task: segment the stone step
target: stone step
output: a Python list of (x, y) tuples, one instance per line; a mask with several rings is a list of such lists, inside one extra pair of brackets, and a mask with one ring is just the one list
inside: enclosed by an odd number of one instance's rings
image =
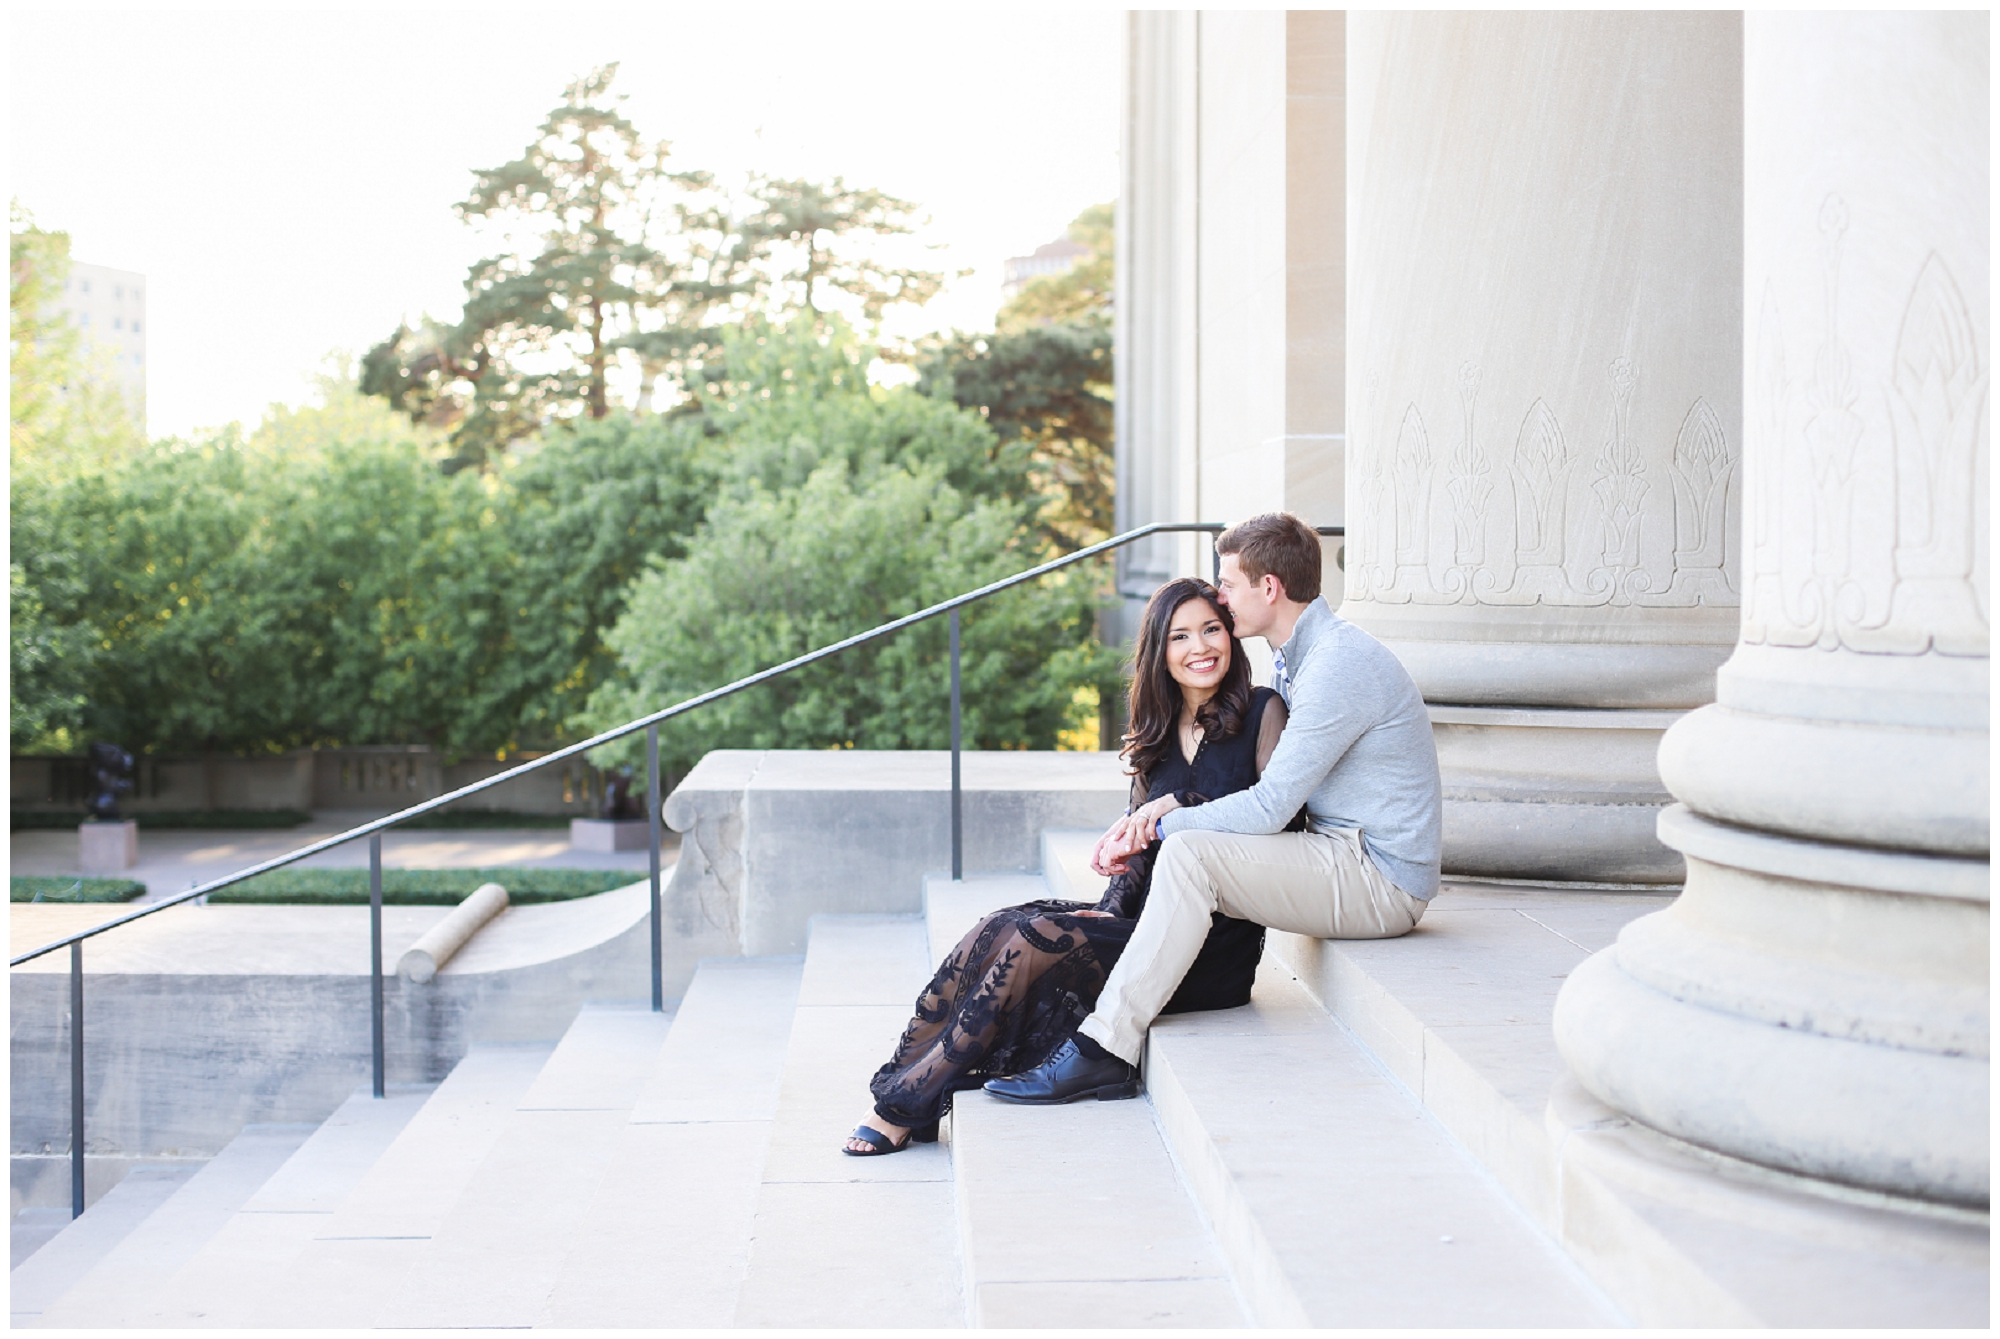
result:
[(727, 1326), (731, 1321), (748, 1260), (752, 1222), (799, 992), (803, 959), (705, 959), (677, 1010), (671, 1029), (610, 1156), (611, 1171), (567, 1243), (567, 1256), (537, 1324), (572, 1328)]
[(1990, 1302), (1987, 1218), (1832, 1190), (1715, 1157), (1636, 1127), (1576, 1089), (1554, 1042), (1551, 1019), (1556, 995), (1568, 973), (1589, 954), (1611, 945), (1625, 923), (1668, 904), (1670, 896), (1447, 882), (1414, 934), (1400, 940), (1340, 942), (1273, 934), (1270, 951), (1375, 1056), (1637, 1323), (1667, 1326), (1987, 1325)]
[(1041, 836), (1041, 852), (1043, 873), (1051, 898), (1094, 903), (1102, 898), (1108, 879), (1090, 868), (1090, 859), (1102, 830), (1072, 829), (1048, 829)]
[(574, 1240), (607, 1176), (614, 1174), (620, 1134), (666, 1040), (673, 1017), (636, 1003), (587, 1003), (505, 1123), (493, 1144), (396, 1288), (384, 1289), (373, 1323), (396, 1328), (529, 1327), (540, 1320)]
[(852, 1158), (840, 1151), (843, 1138), (870, 1109), (866, 1080), (889, 1056), (932, 969), (924, 921), (917, 915), (814, 916), (755, 1210), (749, 1259), (732, 1321), (740, 1327), (959, 1327), (965, 1324), (949, 1156), (942, 1144), (921, 1145), (890, 1157)]
[(1165, 1145), (1148, 1101), (1081, 1102), (1052, 1108), (1004, 1104), (981, 1092), (965, 1092), (954, 1096), (951, 1148), (972, 1324), (984, 1328), (1236, 1328), (1246, 1324), (1223, 1253), (1193, 1201)]
[(45, 1308), (33, 1324), (62, 1327), (118, 1327), (143, 1323), (144, 1308), (184, 1265), (194, 1258), (316, 1130), (312, 1124), (251, 1124), (172, 1193)]
[(1047, 883), (1039, 875), (1014, 873), (974, 874), (956, 882), (943, 873), (927, 874), (923, 885), (926, 935), (933, 969), (989, 911), (1050, 897)]
[[(1087, 1102), (1052, 1108), (1010, 1106), (973, 1091), (955, 1096), (951, 1126), (951, 1152), (971, 1323), (983, 1327), (1235, 1327), (1245, 1323), (1221, 1251), (1189, 1196), (1145, 1101)], [(1052, 896), (1043, 876), (982, 873), (958, 882), (933, 874), (924, 883), (928, 929), (934, 958), (939, 958), (991, 910)], [(1092, 832), (1083, 846), (1084, 865), (1098, 834)]]
[(13, 1267), (10, 1273), (10, 1309), (15, 1326), (32, 1325), (46, 1308), (94, 1268), (109, 1253), (206, 1164), (192, 1161), (138, 1164), (79, 1217), (71, 1220), (68, 1209), (24, 1209), (19, 1217), (44, 1213), (61, 1216), (41, 1244)]
[(1175, 1152), (1227, 1253), (1240, 1293), (1262, 1326), (1604, 1326), (1622, 1321), (1604, 1297), (1395, 1079), (1323, 1011), (1283, 966), (1266, 956), (1251, 1004), (1239, 1009), (1162, 1018), (1151, 1029), (1146, 1058), (1147, 1090)]
[(249, 1303), (250, 1325), (283, 1327), (362, 1328), (372, 1326), (382, 1301), (396, 1291), (413, 1265), (421, 1258), (555, 1049), (547, 1043), (474, 1045), (290, 1263)]
[(134, 1310), (132, 1323), (151, 1326), (229, 1327), (249, 1324), (261, 1309), (262, 1294), (288, 1268), (424, 1104), (437, 1085), (394, 1086), (379, 1102), (363, 1087), (337, 1109), (156, 1294)]

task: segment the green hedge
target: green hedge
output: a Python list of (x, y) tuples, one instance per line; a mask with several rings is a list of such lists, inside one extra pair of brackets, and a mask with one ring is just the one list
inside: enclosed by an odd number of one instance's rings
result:
[(146, 893), (146, 884), (129, 879), (57, 877), (48, 876), (11, 876), (10, 881), (10, 901), (14, 903), (108, 903), (129, 901)]
[(534, 814), (482, 809), (445, 809), (427, 814), (398, 825), (395, 830), (557, 829), (567, 830), (571, 821), (568, 815)]
[[(490, 869), (384, 869), (383, 878), (385, 905), (455, 905), (483, 884), (494, 881), (507, 889), (512, 904), (552, 902), (593, 895), (645, 879), (645, 874), (627, 870), (494, 868)], [(307, 868), (274, 871), (211, 894), (211, 903), (342, 905), (366, 904), (369, 899), (368, 873), (365, 868)]]
[[(262, 810), (159, 811), (127, 814), (146, 830), (197, 829), (251, 830), (290, 829), (309, 821), (311, 815), (304, 811), (288, 809)], [(82, 811), (16, 811), (11, 814), (12, 830), (72, 830), (86, 818)]]

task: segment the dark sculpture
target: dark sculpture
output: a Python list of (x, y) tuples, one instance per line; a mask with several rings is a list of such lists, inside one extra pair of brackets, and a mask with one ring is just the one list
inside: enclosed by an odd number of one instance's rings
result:
[(90, 821), (120, 821), (118, 795), (134, 788), (131, 776), (134, 766), (133, 756), (117, 745), (108, 743), (93, 743), (89, 749), (88, 760), (94, 789), (86, 805)]
[(645, 817), (644, 809), (632, 793), (634, 779), (627, 771), (607, 772), (604, 779), (604, 795), (600, 816), (606, 820), (621, 821), (637, 820)]

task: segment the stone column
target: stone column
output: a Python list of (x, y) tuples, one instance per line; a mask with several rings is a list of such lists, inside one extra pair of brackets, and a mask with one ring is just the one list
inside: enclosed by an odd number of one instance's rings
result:
[[(1230, 522), (1264, 511), (1288, 508), (1316, 524), (1342, 524), (1344, 517), (1345, 15), (1338, 11), (1209, 11), (1199, 14), (1198, 437), (1197, 505), (1202, 519)], [(1325, 593), (1339, 607), (1341, 541), (1326, 542)]]
[[(1344, 15), (1338, 12), (1183, 12), (1135, 13), (1127, 20), (1125, 176), (1120, 205), (1118, 525), (1121, 529), (1157, 520), (1232, 521), (1261, 511), (1288, 507), (1322, 525), (1344, 520)], [(1121, 591), (1140, 604), (1161, 582), (1183, 573), (1211, 574), (1209, 544), (1192, 535), (1133, 546), (1121, 563)], [(1338, 540), (1327, 549), (1328, 591), (1339, 600)]]
[(1776, 1169), (1902, 1195), (1983, 1207), (1989, 1198), (1988, 269), (1988, 16), (1977, 13), (1766, 13), (1745, 17), (1745, 407), (1749, 576), (1739, 645), (1719, 676), (1718, 701), (1676, 724), (1661, 747), (1661, 772), (1678, 800), (1659, 830), (1688, 859), (1687, 891), (1670, 909), (1636, 922), (1567, 981), (1556, 1011), (1557, 1040), (1580, 1082), (1601, 1100), (1665, 1134)]
[(1707, 703), (1735, 632), (1739, 600), (1741, 25), (1735, 13), (1353, 13), (1348, 17), (1349, 345), (1347, 499), (1350, 533), (1343, 614), (1394, 649), (1432, 704), (1446, 786), (1446, 871), (1550, 879), (1675, 882), (1684, 867), (1653, 833), (1667, 796), (1651, 761), (1659, 737), (1681, 712)]
[[(1152, 522), (1197, 520), (1197, 409), (1196, 297), (1198, 17), (1189, 11), (1128, 13), (1123, 64), (1122, 178), (1117, 213), (1115, 332), (1115, 525), (1121, 531)], [(1198, 548), (1190, 536), (1158, 536), (1120, 550), (1117, 562), (1118, 588), (1125, 601), (1114, 639), (1128, 641), (1136, 634), (1138, 610), (1160, 584), (1194, 568)]]

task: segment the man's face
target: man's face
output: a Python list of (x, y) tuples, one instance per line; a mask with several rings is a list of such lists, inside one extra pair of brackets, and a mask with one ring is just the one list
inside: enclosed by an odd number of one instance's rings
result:
[(1240, 637), (1263, 636), (1275, 621), (1275, 607), (1281, 588), (1275, 576), (1267, 574), (1253, 582), (1245, 575), (1236, 554), (1221, 555), (1217, 585), (1218, 593), (1234, 618), (1236, 634)]

